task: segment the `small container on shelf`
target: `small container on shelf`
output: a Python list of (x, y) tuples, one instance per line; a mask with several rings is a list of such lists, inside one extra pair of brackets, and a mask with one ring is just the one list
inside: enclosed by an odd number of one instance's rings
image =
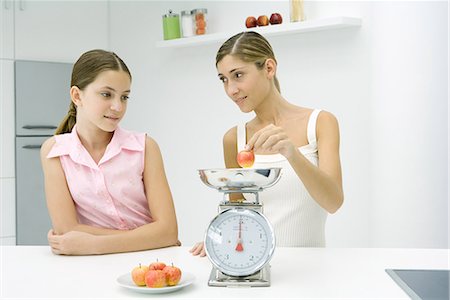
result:
[(202, 35), (206, 33), (207, 23), (207, 9), (193, 9), (192, 12), (194, 22), (195, 34), (198, 35)]
[(305, 20), (304, 9), (304, 4), (303, 0), (290, 0), (290, 21), (293, 22), (300, 22)]
[(181, 24), (182, 36), (185, 37), (190, 37), (194, 35), (194, 21), (192, 12), (188, 10), (183, 10), (185, 11), (181, 11)]
[(163, 32), (164, 40), (168, 40), (173, 39), (180, 38), (181, 34), (180, 33), (180, 24), (179, 15), (174, 13), (173, 14), (171, 10), (170, 9), (168, 14), (163, 15)]

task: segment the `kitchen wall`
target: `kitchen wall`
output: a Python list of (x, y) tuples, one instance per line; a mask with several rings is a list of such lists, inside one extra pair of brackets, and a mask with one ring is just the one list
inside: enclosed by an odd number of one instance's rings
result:
[[(335, 114), (339, 121), (341, 134), (341, 157), (343, 172), (345, 203), (337, 213), (329, 216), (327, 224), (327, 239), (329, 247), (402, 247), (447, 248), (449, 236), (448, 175), (448, 6), (446, 1), (433, 2), (423, 1), (305, 1), (306, 19), (346, 16), (361, 17), (362, 27), (269, 37), (279, 62), (278, 74), (283, 95), (290, 101), (301, 106), (322, 108)], [(222, 135), (229, 128), (252, 118), (252, 114), (243, 114), (225, 95), (214, 66), (216, 51), (222, 42), (179, 48), (157, 48), (156, 42), (162, 40), (161, 16), (171, 9), (175, 11), (204, 7), (208, 9), (208, 31), (216, 32), (240, 32), (247, 16), (280, 12), (288, 22), (288, 1), (122, 1), (112, 0), (98, 10), (107, 12), (109, 34), (101, 41), (124, 59), (133, 73), (132, 93), (127, 115), (122, 125), (126, 128), (146, 132), (157, 140), (161, 148), (178, 215), (180, 238), (185, 246), (202, 239), (207, 225), (216, 212), (221, 194), (203, 185), (197, 175), (197, 169), (223, 167), (222, 150)], [(5, 91), (13, 83), (1, 79), (2, 173), (0, 183), (2, 217), (14, 215), (14, 207), (4, 199), (12, 199), (14, 192), (13, 148), (7, 137), (14, 137), (13, 104)], [(43, 59), (68, 62), (66, 55), (43, 51), (46, 47), (36, 47)], [(90, 37), (87, 29), (76, 36), (83, 48), (100, 39)], [(10, 73), (14, 57), (2, 55), (1, 73)], [(72, 0), (67, 7), (74, 19), (82, 14)], [(46, 1), (44, 12), (52, 8), (51, 1)], [(36, 2), (30, 2), (28, 8), (37, 6)], [(8, 38), (2, 35), (2, 43)], [(30, 54), (29, 59), (37, 59)]]
[[(328, 246), (335, 247), (428, 247), (446, 248), (448, 244), (448, 190), (447, 64), (448, 15), (447, 2), (376, 2), (310, 1), (305, 4), (307, 20), (336, 16), (353, 16), (362, 18), (361, 28), (288, 35), (269, 38), (274, 48), (279, 64), (278, 74), (283, 94), (289, 101), (302, 106), (323, 108), (334, 113), (340, 122), (345, 203), (337, 213), (329, 216), (327, 227)], [(147, 132), (158, 141), (162, 151), (178, 214), (181, 240), (186, 246), (202, 239), (204, 230), (215, 212), (221, 195), (203, 185), (197, 175), (197, 168), (223, 167), (222, 152), (222, 135), (229, 128), (253, 117), (241, 113), (226, 96), (216, 74), (214, 63), (215, 54), (221, 43), (180, 48), (156, 48), (156, 42), (162, 39), (161, 16), (170, 9), (176, 11), (204, 7), (208, 8), (210, 32), (236, 32), (244, 30), (243, 23), (247, 16), (280, 12), (288, 22), (288, 1), (177, 1), (127, 2), (113, 1), (110, 6), (111, 30), (111, 48), (124, 58), (134, 74), (132, 97), (124, 126)]]
[(381, 247), (412, 247), (417, 244), (423, 247), (448, 247), (449, 225), (448, 184), (448, 3), (418, 2), (374, 4), (373, 11), (374, 18), (372, 40), (371, 79), (372, 91), (370, 107), (370, 120), (371, 168), (370, 205), (371, 217), (370, 230), (371, 244)]

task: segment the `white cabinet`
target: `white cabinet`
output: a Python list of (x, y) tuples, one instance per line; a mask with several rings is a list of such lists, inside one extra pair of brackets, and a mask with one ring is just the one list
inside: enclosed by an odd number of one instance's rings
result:
[(57, 1), (21, 0), (15, 2), (14, 28), (15, 32), (15, 59), (26, 60), (73, 62), (85, 51), (97, 48), (108, 49), (108, 1), (104, 0), (98, 1)]
[(15, 243), (15, 182), (15, 169), (14, 160), (15, 156), (14, 115), (14, 62), (10, 59), (0, 59), (0, 141), (1, 145), (0, 152), (0, 223), (0, 243), (3, 245), (14, 245)]
[(14, 0), (0, 0), (0, 59), (14, 59)]
[(14, 240), (15, 245), (15, 234), (16, 236), (15, 223), (15, 178), (0, 178), (0, 223), (0, 239), (2, 243), (7, 240)]
[(13, 60), (6, 60), (0, 59), (0, 140), (1, 144), (0, 155), (0, 164), (1, 162), (0, 175), (1, 178), (11, 178), (15, 177), (14, 159), (15, 145), (14, 147), (15, 132), (14, 128), (15, 124), (14, 115), (14, 64)]
[(16, 245), (16, 241), (15, 237), (4, 237), (6, 238), (0, 237), (0, 245), (5, 246), (14, 246)]

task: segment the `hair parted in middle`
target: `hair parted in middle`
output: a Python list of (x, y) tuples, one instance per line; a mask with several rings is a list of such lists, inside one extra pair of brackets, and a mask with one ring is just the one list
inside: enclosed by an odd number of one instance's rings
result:
[[(216, 55), (216, 66), (225, 56), (230, 55), (236, 57), (241, 60), (248, 63), (254, 63), (258, 69), (262, 70), (267, 59), (272, 59), (277, 63), (272, 47), (265, 37), (258, 33), (253, 31), (247, 31), (236, 34), (223, 43)], [(280, 86), (277, 78), (275, 75), (274, 80), (276, 88), (280, 93)]]

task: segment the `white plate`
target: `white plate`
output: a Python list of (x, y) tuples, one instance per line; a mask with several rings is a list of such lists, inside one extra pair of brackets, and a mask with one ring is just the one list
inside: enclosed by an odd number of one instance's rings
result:
[(164, 293), (168, 293), (176, 291), (191, 284), (195, 281), (195, 277), (192, 273), (183, 272), (180, 281), (177, 285), (173, 286), (169, 286), (160, 288), (152, 288), (144, 286), (138, 286), (133, 282), (131, 277), (131, 273), (127, 273), (120, 276), (116, 279), (117, 283), (121, 286), (128, 289), (138, 292), (142, 293), (155, 294)]

